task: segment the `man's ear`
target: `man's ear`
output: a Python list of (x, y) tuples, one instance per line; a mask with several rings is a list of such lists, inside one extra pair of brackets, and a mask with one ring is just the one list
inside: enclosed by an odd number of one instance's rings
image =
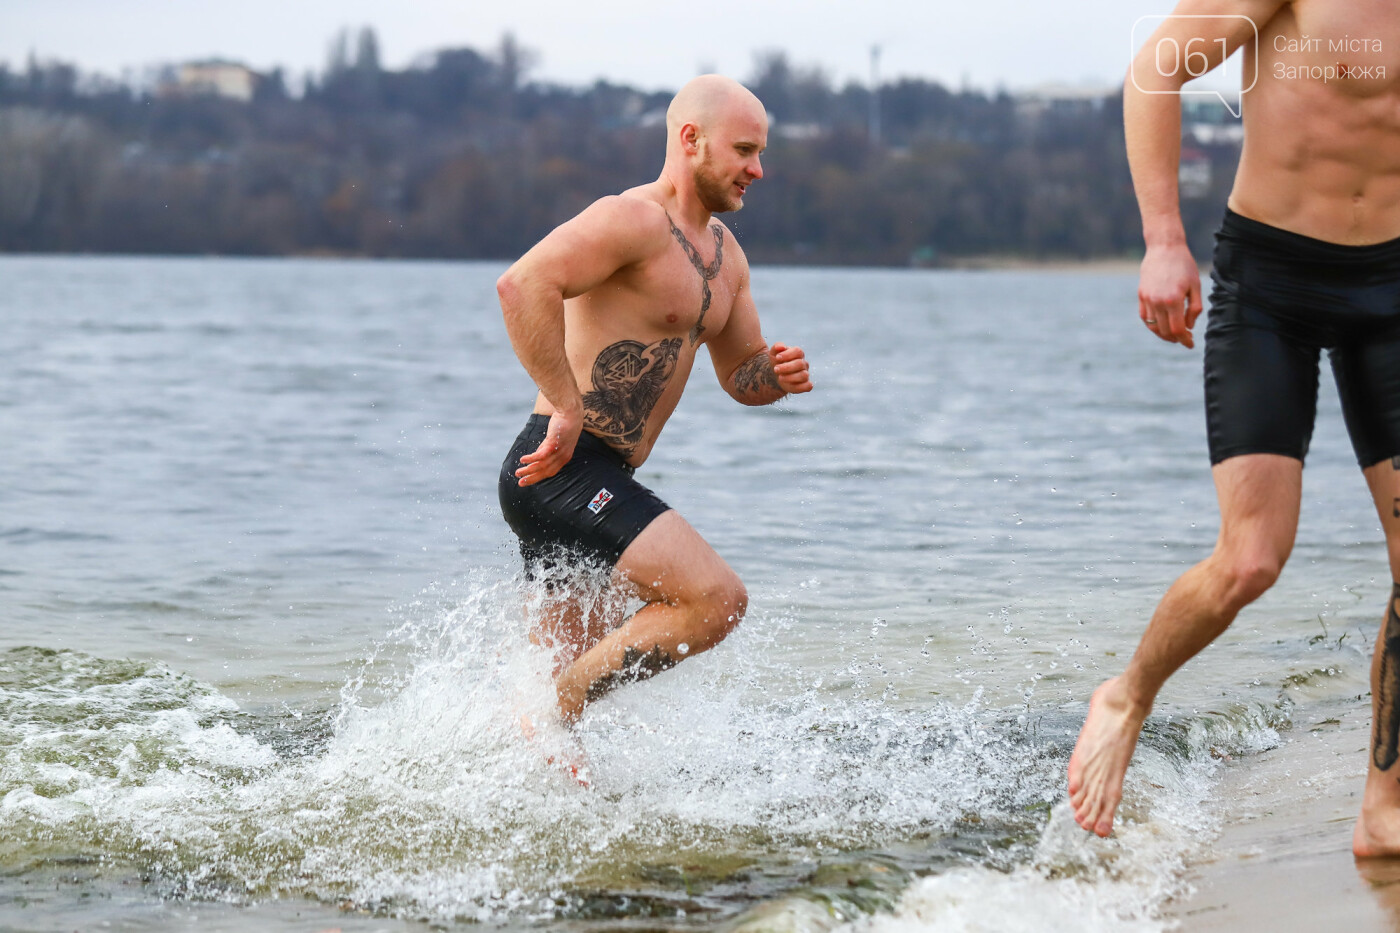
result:
[(684, 123), (680, 129), (680, 140), (683, 152), (688, 155), (695, 155), (698, 151), (698, 127), (692, 123)]

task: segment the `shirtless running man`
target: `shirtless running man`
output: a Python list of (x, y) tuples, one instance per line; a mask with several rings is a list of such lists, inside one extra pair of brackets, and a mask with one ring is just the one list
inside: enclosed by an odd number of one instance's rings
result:
[[(1319, 351), (1328, 348), (1352, 444), (1380, 515), (1393, 581), (1400, 581), (1400, 8), (1390, 0), (1184, 0), (1169, 17), (1140, 51), (1124, 93), (1125, 135), (1147, 245), (1140, 276), (1139, 312), (1145, 326), (1163, 340), (1193, 346), (1192, 327), (1202, 308), (1199, 273), (1186, 244), (1179, 211), (1180, 89), (1188, 74), (1160, 75), (1154, 56), (1162, 39), (1221, 63), (1221, 39), (1231, 51), (1245, 44), (1245, 73), (1259, 79), (1243, 96), (1245, 143), (1215, 251), (1210, 319), (1205, 338), (1206, 403), (1210, 452), (1222, 519), (1214, 553), (1180, 577), (1161, 600), (1125, 672), (1097, 688), (1069, 765), (1069, 792), (1078, 825), (1103, 837), (1110, 833), (1125, 774), (1145, 719), (1167, 677), (1225, 630), (1239, 611), (1273, 585), (1292, 549), (1299, 514), (1302, 470), (1314, 419)], [(1376, 646), (1371, 671), (1373, 718), (1372, 749), (1353, 849), (1358, 857), (1400, 854), (1400, 587), (1396, 582)], [(1259, 26), (1256, 56), (1251, 24)]]
[(612, 566), (612, 581), (646, 604), (624, 623), (606, 631), (618, 619), (599, 619), (564, 588), (545, 612), (533, 639), (559, 652), (555, 683), (564, 722), (575, 723), (586, 705), (614, 687), (649, 677), (717, 644), (740, 622), (748, 599), (739, 577), (681, 516), (633, 479), (679, 400), (701, 344), (706, 345), (720, 383), (739, 403), (761, 406), (812, 388), (802, 349), (764, 342), (751, 292), (748, 263), (733, 234), (711, 214), (739, 210), (748, 187), (763, 175), (760, 158), (767, 141), (767, 113), (754, 95), (732, 80), (708, 74), (690, 81), (668, 106), (666, 159), (659, 180), (598, 201), (545, 237), (500, 277), (497, 287), (512, 346), (539, 389), (532, 416), (503, 464), (499, 487), (502, 511), (518, 537), (529, 575), (558, 573), (557, 554)]

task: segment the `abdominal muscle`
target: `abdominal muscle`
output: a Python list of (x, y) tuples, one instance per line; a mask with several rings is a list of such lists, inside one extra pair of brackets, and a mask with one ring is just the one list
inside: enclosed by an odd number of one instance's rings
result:
[(1384, 82), (1344, 79), (1327, 82), (1310, 78), (1279, 78), (1269, 74), (1269, 58), (1262, 56), (1258, 81), (1243, 97), (1245, 142), (1229, 204), (1239, 214), (1285, 230), (1343, 245), (1368, 245), (1400, 237), (1400, 89), (1394, 80)]

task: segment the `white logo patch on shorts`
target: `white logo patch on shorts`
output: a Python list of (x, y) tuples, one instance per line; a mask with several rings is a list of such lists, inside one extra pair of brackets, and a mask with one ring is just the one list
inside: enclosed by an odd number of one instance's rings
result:
[(601, 488), (587, 506), (590, 511), (597, 515), (613, 498), (613, 495), (605, 488)]

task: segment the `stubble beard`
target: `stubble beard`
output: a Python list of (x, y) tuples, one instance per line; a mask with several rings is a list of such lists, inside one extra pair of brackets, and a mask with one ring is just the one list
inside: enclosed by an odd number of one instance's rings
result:
[(712, 161), (707, 153), (693, 172), (693, 181), (698, 198), (706, 209), (712, 213), (721, 213), (737, 211), (743, 207), (742, 197), (736, 197), (730, 193), (730, 183), (719, 178), (712, 170)]

